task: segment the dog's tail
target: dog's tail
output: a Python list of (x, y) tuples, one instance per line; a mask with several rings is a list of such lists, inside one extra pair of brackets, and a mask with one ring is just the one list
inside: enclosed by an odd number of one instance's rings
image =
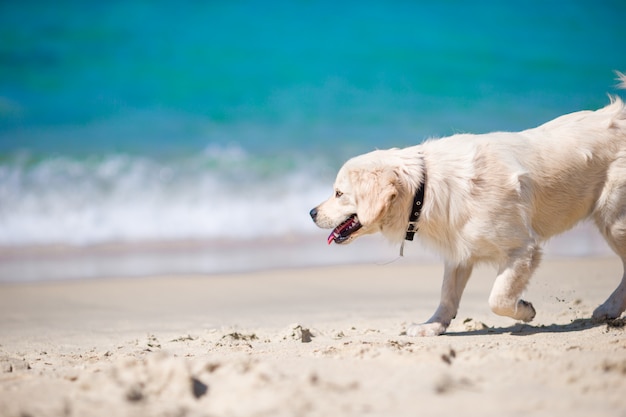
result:
[[(611, 100), (611, 104), (606, 108), (612, 108), (613, 115), (610, 121), (610, 127), (620, 127), (624, 138), (626, 141), (626, 104), (617, 96), (609, 96)], [(617, 88), (626, 90), (626, 74), (619, 71), (615, 71), (616, 76), (617, 76), (616, 80), (618, 81)]]
[[(615, 73), (617, 82), (618, 82), (615, 87), (618, 89), (622, 89), (626, 90), (626, 74), (616, 70)], [(624, 106), (621, 99), (617, 96), (609, 95), (612, 104), (617, 102), (618, 103), (622, 104), (622, 108)]]

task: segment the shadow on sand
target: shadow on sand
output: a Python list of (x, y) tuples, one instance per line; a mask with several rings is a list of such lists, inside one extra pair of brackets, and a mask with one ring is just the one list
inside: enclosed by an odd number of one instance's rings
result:
[(586, 317), (585, 319), (577, 319), (568, 324), (555, 324), (535, 326), (523, 323), (519, 323), (509, 327), (491, 328), (446, 333), (447, 336), (469, 336), (509, 334), (517, 336), (525, 336), (537, 334), (552, 333), (575, 332), (582, 331), (601, 326), (606, 326), (607, 330), (612, 329), (624, 329), (626, 325), (626, 318), (620, 318), (598, 322)]

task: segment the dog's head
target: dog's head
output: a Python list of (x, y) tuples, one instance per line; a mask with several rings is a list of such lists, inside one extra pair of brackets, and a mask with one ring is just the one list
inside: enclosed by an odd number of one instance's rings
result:
[(389, 223), (393, 204), (400, 192), (398, 185), (399, 180), (397, 172), (393, 167), (384, 164), (384, 158), (379, 157), (380, 150), (350, 159), (338, 172), (334, 185), (334, 192), (330, 198), (311, 210), (310, 214), (316, 225), (322, 228), (333, 229), (328, 238), (328, 243), (347, 244), (362, 235), (383, 231), (385, 225)]

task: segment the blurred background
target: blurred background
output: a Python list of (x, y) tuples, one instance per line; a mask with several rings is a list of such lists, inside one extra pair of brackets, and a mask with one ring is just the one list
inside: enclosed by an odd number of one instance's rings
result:
[[(345, 262), (383, 261), (397, 256), (397, 250), (372, 239), (343, 248), (325, 246), (327, 232), (313, 226), (307, 211), (331, 194), (335, 172), (346, 158), (375, 149), (413, 145), (433, 136), (531, 128), (564, 113), (607, 105), (607, 94), (617, 94), (614, 70), (626, 71), (626, 3), (622, 1), (389, 1), (122, 1), (92, 2), (56, 0), (0, 2), (0, 281), (176, 273), (209, 273)], [(585, 226), (552, 246), (554, 253), (580, 256), (604, 253), (603, 242)], [(408, 257), (429, 256), (412, 247)]]

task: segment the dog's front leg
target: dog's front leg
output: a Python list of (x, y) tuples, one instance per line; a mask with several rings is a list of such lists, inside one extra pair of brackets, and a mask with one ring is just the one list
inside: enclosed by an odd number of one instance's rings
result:
[(443, 282), (442, 286), (440, 303), (436, 311), (433, 315), (426, 323), (420, 324), (413, 324), (408, 328), (406, 332), (408, 336), (436, 336), (444, 333), (449, 325), (452, 319), (456, 316), (462, 294), (473, 269), (473, 265), (459, 265), (446, 263), (445, 265)]
[(521, 296), (540, 261), (541, 257), (541, 250), (535, 245), (529, 245), (528, 247), (515, 252), (511, 258), (501, 266), (491, 291), (489, 298), (489, 304), (492, 311), (496, 314), (509, 317), (526, 322), (532, 321), (536, 313), (532, 304), (522, 299)]

